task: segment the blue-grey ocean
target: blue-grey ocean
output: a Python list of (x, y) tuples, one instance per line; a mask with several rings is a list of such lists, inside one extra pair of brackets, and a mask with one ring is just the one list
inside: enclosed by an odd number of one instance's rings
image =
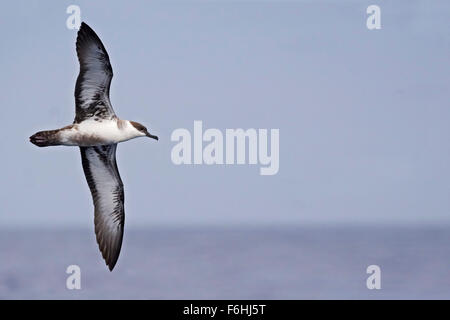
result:
[[(450, 299), (450, 227), (436, 227), (297, 227), (249, 228), (168, 228), (126, 229), (121, 256), (114, 271), (110, 272), (103, 263), (92, 230), (41, 230), (37, 229), (11, 230), (2, 230), (0, 234), (0, 299), (7, 299), (433, 299)], [(68, 290), (66, 286), (66, 268), (70, 265), (78, 265), (81, 269), (81, 290)], [(381, 270), (381, 289), (369, 290), (366, 285), (367, 274), (366, 270), (369, 265), (378, 265)]]

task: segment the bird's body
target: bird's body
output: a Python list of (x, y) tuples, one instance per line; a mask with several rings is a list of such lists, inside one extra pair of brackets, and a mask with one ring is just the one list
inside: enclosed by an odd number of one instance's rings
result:
[[(53, 132), (51, 139), (53, 145), (76, 146), (96, 146), (114, 144), (122, 142), (145, 135), (143, 134), (134, 127), (130, 121), (117, 118), (98, 120), (88, 119), (56, 130), (44, 131), (45, 132)], [(40, 140), (38, 135), (33, 139), (39, 146), (39, 143), (45, 143), (50, 140), (50, 138), (42, 136)]]
[(119, 119), (115, 114), (109, 99), (109, 90), (113, 73), (107, 52), (99, 38), (91, 28), (83, 22), (79, 30), (76, 44), (78, 57), (80, 64), (80, 71), (75, 88), (76, 115), (73, 123), (60, 129), (54, 130), (40, 131), (30, 137), (30, 141), (39, 147), (54, 146), (59, 145), (80, 147), (82, 165), (92, 196), (94, 204), (94, 217), (95, 231), (98, 244), (106, 263), (112, 272), (119, 256), (122, 242), (125, 216), (124, 211), (124, 193), (123, 184), (116, 164), (116, 152), (117, 144), (134, 138), (146, 136), (158, 140), (156, 136), (150, 134), (145, 127), (137, 122)]

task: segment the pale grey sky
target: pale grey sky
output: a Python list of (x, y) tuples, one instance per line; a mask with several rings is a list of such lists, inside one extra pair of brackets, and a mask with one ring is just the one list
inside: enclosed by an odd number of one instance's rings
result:
[[(125, 186), (127, 226), (158, 225), (356, 223), (450, 223), (450, 107), (450, 30), (449, 25), (450, 1), (385, 1), (189, 2), (160, 2), (138, 1), (115, 3), (107, 1), (5, 1), (0, 12), (0, 88), (1, 143), (0, 226), (91, 226), (93, 219), (91, 198), (83, 173), (78, 149), (69, 147), (37, 148), (28, 142), (28, 137), (36, 131), (61, 127), (72, 122), (74, 115), (73, 91), (79, 68), (75, 51), (76, 31), (66, 29), (66, 7), (73, 4), (81, 6), (82, 19), (96, 31), (107, 48), (115, 74), (111, 85), (111, 100), (118, 117), (142, 122), (161, 138), (158, 143), (140, 138), (118, 146), (118, 164)], [(170, 158), (172, 131), (179, 128), (193, 129), (193, 120), (202, 120), (205, 128), (280, 128), (280, 170), (276, 176), (259, 176), (259, 166), (174, 166)], [(382, 30), (370, 31), (366, 28), (366, 7), (377, 3), (381, 8)]]

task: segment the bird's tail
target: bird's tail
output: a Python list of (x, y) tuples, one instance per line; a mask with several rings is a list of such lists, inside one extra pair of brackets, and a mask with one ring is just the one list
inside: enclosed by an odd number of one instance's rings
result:
[(36, 145), (36, 146), (43, 147), (51, 146), (60, 145), (59, 136), (59, 131), (61, 130), (57, 129), (59, 130), (55, 130), (41, 131), (36, 133), (30, 137), (30, 142)]

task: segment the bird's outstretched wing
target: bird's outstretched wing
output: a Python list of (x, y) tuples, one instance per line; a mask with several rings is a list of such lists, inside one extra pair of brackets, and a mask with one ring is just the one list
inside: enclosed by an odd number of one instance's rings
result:
[(122, 181), (120, 177), (116, 162), (116, 150), (117, 144), (94, 147), (80, 147), (83, 168), (92, 196), (95, 209), (95, 218), (94, 216), (96, 238), (103, 257), (108, 267), (112, 271), (118, 259), (122, 243), (125, 216), (124, 213), (124, 190)]
[(97, 119), (110, 119), (116, 116), (110, 102), (109, 95), (110, 85), (113, 73), (108, 54), (100, 39), (96, 34), (88, 25), (83, 22), (79, 28), (76, 44), (76, 49), (80, 66), (80, 71), (76, 82), (75, 91), (76, 114), (74, 123), (79, 123), (86, 119), (93, 117)]

